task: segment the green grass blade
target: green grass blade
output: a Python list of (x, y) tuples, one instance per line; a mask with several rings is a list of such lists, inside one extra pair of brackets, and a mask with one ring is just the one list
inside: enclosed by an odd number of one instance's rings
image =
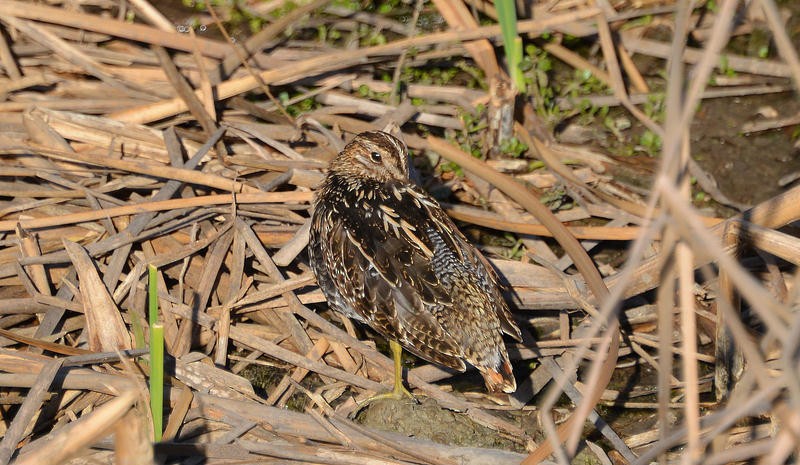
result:
[(163, 325), (158, 323), (151, 326), (150, 331), (150, 404), (153, 421), (154, 439), (155, 443), (161, 441), (163, 430), (163, 401), (164, 371), (164, 330)]
[(514, 0), (496, 0), (495, 5), (502, 34), (505, 54), (508, 64), (508, 68), (509, 74), (518, 90), (524, 91), (524, 81), (520, 66), (522, 59), (522, 49), (521, 40), (518, 36), (517, 31), (517, 24), (516, 5)]
[(526, 92), (524, 77), (522, 70), (520, 66), (523, 58), (523, 45), (521, 37), (518, 36), (514, 38), (513, 45), (513, 49), (511, 53), (509, 61), (510, 65), (510, 74), (515, 85), (520, 92)]
[(496, 0), (495, 4), (498, 16), (498, 21), (500, 26), (507, 55), (509, 51), (508, 47), (513, 41), (517, 34), (516, 21), (517, 22), (515, 0)]
[(157, 284), (157, 271), (156, 267), (152, 265), (148, 265), (148, 306), (149, 324), (151, 327), (158, 322), (158, 307)]
[(163, 324), (158, 323), (157, 269), (149, 264), (148, 269), (148, 307), (150, 334), (150, 404), (153, 421), (154, 441), (158, 442), (162, 439), (163, 427), (164, 349), (164, 329)]

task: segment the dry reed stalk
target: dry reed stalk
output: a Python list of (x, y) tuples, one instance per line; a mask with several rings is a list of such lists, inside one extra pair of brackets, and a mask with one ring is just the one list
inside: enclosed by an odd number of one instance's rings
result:
[[(477, 28), (478, 24), (462, 1), (458, 0), (433, 0), (438, 11), (454, 31), (460, 31), (471, 30)], [(485, 39), (481, 39), (464, 43), (464, 47), (472, 56), (476, 63), (484, 72), (487, 77), (494, 79), (504, 74), (501, 70), (496, 59), (493, 47), (489, 41)]]
[(21, 439), (29, 421), (32, 420), (35, 413), (40, 407), (45, 395), (49, 389), (58, 371), (61, 367), (62, 362), (60, 360), (51, 362), (45, 365), (39, 373), (35, 382), (25, 399), (24, 403), (6, 431), (0, 444), (0, 463), (7, 464)]
[(312, 195), (306, 192), (262, 193), (224, 194), (192, 198), (147, 202), (137, 205), (129, 205), (108, 209), (71, 214), (48, 218), (41, 218), (34, 220), (8, 221), (0, 221), (0, 231), (11, 231), (18, 225), (26, 229), (36, 229), (75, 223), (89, 222), (97, 219), (120, 216), (125, 216), (142, 213), (174, 210), (184, 208), (196, 208), (211, 205), (224, 205), (236, 202), (244, 204), (252, 203), (256, 204), (290, 202), (306, 202), (310, 200)]
[(117, 37), (121, 37), (137, 41), (156, 44), (186, 51), (192, 51), (199, 40), (205, 53), (210, 57), (223, 58), (228, 54), (228, 45), (219, 42), (202, 39), (191, 39), (176, 32), (166, 33), (154, 28), (138, 24), (130, 24), (93, 15), (72, 12), (59, 8), (40, 5), (34, 5), (28, 2), (10, 0), (0, 5), (0, 15), (10, 18), (26, 18), (38, 21), (65, 25), (79, 29), (105, 33)]
[[(391, 43), (339, 54), (335, 63), (326, 56), (310, 59), (281, 68), (262, 72), (259, 77), (264, 84), (281, 83), (310, 75), (323, 73), (344, 66), (358, 63), (365, 58), (372, 56), (394, 55), (410, 47), (422, 47), (455, 40), (465, 41), (501, 35), (499, 26), (482, 26), (469, 31), (438, 33), (396, 41)], [(114, 119), (130, 122), (145, 123), (172, 116), (186, 110), (179, 98), (142, 107), (110, 115)], [(520, 33), (545, 30), (556, 25), (589, 17), (596, 12), (593, 8), (540, 20), (519, 21), (518, 28)], [(246, 77), (221, 83), (217, 91), (220, 99), (225, 99), (255, 89), (259, 83), (252, 77)]]
[[(134, 390), (127, 390), (92, 413), (75, 422), (72, 428), (66, 428), (50, 436), (46, 444), (18, 457), (15, 463), (22, 465), (52, 465), (60, 464), (79, 453), (82, 449), (108, 434), (109, 429), (113, 428), (127, 417), (127, 413), (138, 399), (139, 393)], [(141, 421), (141, 417), (136, 417), (137, 421)]]
[[(775, 61), (745, 57), (738, 55), (726, 54), (728, 66), (738, 72), (777, 77), (790, 77), (792, 73), (791, 67)], [(640, 53), (661, 58), (668, 58), (670, 54), (670, 44), (642, 38), (633, 38), (623, 34), (623, 43), (628, 51), (632, 53)], [(690, 64), (696, 64), (702, 60), (702, 50), (687, 47), (683, 53), (683, 60)]]

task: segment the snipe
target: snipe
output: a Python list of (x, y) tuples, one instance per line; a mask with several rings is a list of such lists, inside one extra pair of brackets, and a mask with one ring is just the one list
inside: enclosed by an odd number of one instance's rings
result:
[(520, 333), (499, 290), (493, 271), (484, 258), (465, 238), (435, 200), (410, 182), (407, 149), (401, 141), (387, 133), (375, 131), (360, 134), (330, 163), (329, 171), (316, 196), (309, 243), (310, 264), (331, 307), (351, 318), (366, 323), (390, 341), (395, 363), (395, 398), (407, 393), (401, 384), (400, 346), (424, 359), (463, 372), (466, 361), (479, 369), (490, 391), (514, 392), (516, 385), (502, 336), (503, 331), (519, 341)]

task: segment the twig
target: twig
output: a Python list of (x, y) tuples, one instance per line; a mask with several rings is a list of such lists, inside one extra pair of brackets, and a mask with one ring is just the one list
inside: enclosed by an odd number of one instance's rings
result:
[(26, 229), (31, 230), (63, 225), (93, 221), (101, 218), (131, 215), (150, 212), (167, 211), (179, 209), (205, 207), (209, 205), (221, 205), (230, 204), (234, 199), (241, 204), (279, 203), (286, 202), (307, 202), (311, 200), (313, 194), (306, 192), (271, 192), (265, 193), (239, 194), (235, 196), (231, 194), (222, 194), (188, 198), (157, 201), (93, 211), (83, 212), (55, 217), (16, 221), (12, 220), (0, 221), (0, 231), (13, 231), (17, 224)]
[(35, 382), (28, 393), (20, 409), (15, 415), (4, 435), (0, 444), (0, 464), (5, 465), (9, 462), (29, 422), (40, 407), (56, 375), (62, 364), (62, 360), (56, 359), (45, 364), (39, 373)]

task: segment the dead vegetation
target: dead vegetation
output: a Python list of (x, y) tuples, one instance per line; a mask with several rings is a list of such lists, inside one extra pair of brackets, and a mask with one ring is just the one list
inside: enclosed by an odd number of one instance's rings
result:
[[(521, 13), (516, 29), (525, 39), (578, 37), (588, 49), (574, 50), (554, 39), (542, 48), (575, 70), (588, 70), (607, 92), (552, 96), (553, 107), (542, 107), (544, 87), (530, 82), (532, 98), (515, 99), (497, 46), (501, 29), (475, 20), (496, 17), (491, 2), (443, 0), (406, 6), (405, 22), (373, 11), (354, 12), (336, 2), (313, 0), (277, 15), (265, 10), (282, 2), (239, 6), (262, 23), (258, 32), (235, 43), (183, 31), (145, 0), (41, 3), (6, 0), (0, 3), (0, 351), (0, 463), (45, 464), (115, 460), (119, 463), (307, 463), (352, 464), (568, 463), (579, 448), (588, 450), (602, 463), (796, 463), (800, 436), (800, 319), (796, 310), (799, 244), (792, 223), (800, 219), (800, 190), (793, 188), (726, 220), (702, 215), (691, 203), (690, 179), (722, 205), (745, 207), (724, 195), (690, 156), (690, 124), (702, 98), (780, 93), (795, 99), (800, 63), (774, 0), (724, 1), (692, 11), (686, 2), (545, 2)], [(327, 162), (355, 132), (397, 124), (423, 171), (427, 188), (448, 190), (447, 211), (467, 229), (488, 236), (515, 233), (513, 247), (483, 246), (504, 279), (526, 340), (511, 347), (520, 389), (512, 397), (458, 391), (464, 379), (424, 363), (407, 371), (414, 392), (495, 431), (515, 445), (516, 451), (450, 446), (365, 427), (350, 419), (360, 402), (392, 382), (391, 362), (358, 327), (329, 313), (304, 258), (310, 201)], [(645, 148), (661, 154), (649, 196), (607, 174), (617, 161), (591, 146), (568, 145), (553, 137), (553, 122), (586, 102), (597, 107), (620, 106), (661, 144)], [(147, 264), (158, 268), (158, 297), (169, 361), (166, 375), (164, 440), (152, 446), (146, 350), (137, 343), (137, 327), (146, 331)], [(752, 34), (756, 24), (769, 31), (777, 54), (765, 58), (719, 53), (732, 36)], [(633, 55), (667, 60), (662, 118), (646, 110), (653, 92)], [(458, 70), (459, 79), (416, 82), (402, 70), (442, 62)], [(630, 411), (649, 412), (638, 431), (621, 432), (603, 412)], [(279, 374), (265, 392), (258, 395), (241, 370), (260, 364)], [(627, 246), (625, 263), (607, 263), (585, 252), (609, 241)], [(780, 114), (742, 129), (756, 132), (797, 123), (797, 115)], [(572, 207), (550, 210), (534, 194), (560, 190)], [(202, 27), (216, 29), (227, 12), (209, 9), (200, 15)], [(633, 365), (654, 374), (632, 386), (611, 379), (627, 377)], [(542, 434), (512, 419), (507, 413), (540, 418)], [(647, 31), (666, 24), (673, 41), (656, 41)], [(304, 399), (299, 408), (284, 408), (292, 397)], [(501, 145), (512, 137), (522, 153)], [(533, 158), (545, 167), (529, 171)], [(480, 160), (463, 151), (479, 149)]]

